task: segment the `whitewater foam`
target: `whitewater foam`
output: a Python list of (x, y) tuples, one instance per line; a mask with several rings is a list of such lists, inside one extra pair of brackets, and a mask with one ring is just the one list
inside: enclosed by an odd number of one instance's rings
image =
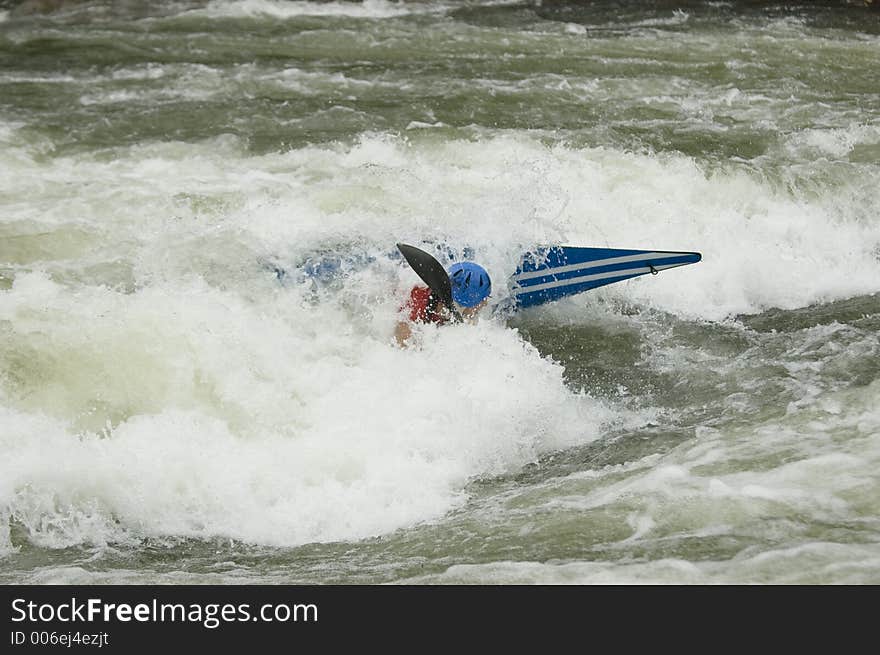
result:
[(359, 3), (343, 2), (323, 2), (319, 3), (299, 1), (259, 0), (214, 0), (204, 9), (195, 10), (185, 13), (203, 15), (214, 18), (233, 18), (263, 16), (286, 19), (303, 16), (344, 17), (375, 19), (394, 17), (418, 13), (432, 13), (445, 11), (447, 7), (443, 5), (394, 2), (389, 0), (365, 0)]
[[(842, 177), (813, 181), (804, 192), (783, 188), (778, 182), (752, 174), (748, 168), (707, 169), (681, 155), (652, 156), (601, 148), (579, 149), (544, 145), (528, 137), (503, 135), (474, 142), (418, 140), (368, 134), (353, 145), (314, 146), (257, 157), (248, 155), (237, 138), (226, 136), (197, 145), (168, 143), (134, 147), (112, 161), (93, 156), (59, 157), (48, 163), (20, 158), (17, 147), (5, 157), (16, 173), (0, 181), (0, 190), (10, 198), (36, 198), (18, 209), (23, 220), (98, 225), (124, 247), (116, 255), (135, 260), (146, 274), (165, 275), (169, 254), (199, 259), (192, 246), (220, 230), (235, 237), (229, 242), (295, 261), (302, 253), (358, 241), (381, 253), (398, 241), (445, 240), (454, 245), (470, 245), (495, 276), (500, 292), (523, 251), (537, 243), (701, 251), (701, 264), (609, 287), (601, 293), (624, 297), (682, 315), (712, 319), (774, 307), (791, 308), (878, 291), (880, 226), (871, 207), (880, 209), (880, 191), (866, 179)], [(154, 247), (163, 248), (161, 267), (142, 254)], [(70, 183), (81, 190), (70, 195)]]
[(876, 547), (870, 544), (844, 544), (821, 542), (786, 548), (775, 549), (752, 556), (748, 553), (729, 561), (690, 561), (668, 557), (648, 561), (582, 562), (497, 562), (489, 564), (454, 565), (441, 574), (421, 576), (404, 580), (402, 584), (567, 584), (585, 585), (656, 584), (865, 584), (867, 580), (876, 580), (876, 570), (880, 561)]
[(83, 543), (97, 546), (146, 537), (229, 537), (255, 543), (286, 545), (367, 537), (438, 518), (465, 502), (470, 480), (516, 470), (545, 452), (592, 440), (619, 422), (621, 413), (565, 388), (561, 366), (544, 359), (512, 331), (487, 320), (473, 326), (423, 330), (420, 349), (403, 351), (391, 344), (390, 329), (397, 306), (387, 300), (372, 324), (358, 330), (342, 302), (313, 305), (297, 300), (295, 289), (256, 302), (200, 284), (149, 287), (130, 294), (97, 287), (72, 290), (35, 273), (19, 275), (2, 301), (4, 379), (2, 501), (9, 520), (23, 527), (32, 542), (51, 548)]
[[(706, 170), (689, 157), (549, 146), (530, 136), (497, 134), (473, 141), (367, 135), (356, 141), (253, 156), (242, 140), (228, 135), (196, 144), (154, 143), (96, 153), (43, 157), (46, 145), (7, 125), (0, 159), (11, 173), (0, 180), (7, 216), (0, 253), (12, 287), (0, 292), (4, 462), (0, 466), (0, 547), (10, 550), (9, 525), (21, 526), (32, 542), (50, 547), (125, 542), (146, 537), (224, 537), (283, 546), (367, 537), (439, 518), (466, 503), (471, 480), (512, 472), (551, 451), (584, 444), (643, 416), (567, 389), (561, 366), (547, 359), (498, 321), (419, 331), (420, 348), (402, 351), (390, 343), (398, 309), (418, 277), (401, 263), (383, 256), (398, 241), (430, 240), (472, 249), (493, 275), (499, 297), (525, 248), (538, 243), (702, 251), (701, 264), (601, 290), (595, 297), (623, 299), (688, 317), (710, 319), (769, 306), (790, 306), (878, 291), (877, 222), (848, 220), (839, 206), (839, 181), (821, 190), (826, 201), (809, 203), (742, 169)], [(283, 285), (259, 263), (269, 257), (293, 268), (312, 252), (343, 253), (349, 248), (375, 256), (375, 262), (316, 292), (304, 285)], [(653, 489), (708, 488), (681, 468), (660, 466), (628, 492), (651, 494)], [(767, 480), (721, 479), (728, 489), (767, 488)], [(565, 302), (573, 321), (589, 307), (586, 298)], [(608, 502), (627, 488), (611, 486), (589, 503)], [(650, 535), (652, 523), (636, 516), (634, 526)], [(813, 469), (792, 469), (797, 480)]]

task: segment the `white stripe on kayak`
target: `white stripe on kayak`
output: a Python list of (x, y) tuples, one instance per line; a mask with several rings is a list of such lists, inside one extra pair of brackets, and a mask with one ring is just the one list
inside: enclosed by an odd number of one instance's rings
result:
[(680, 256), (686, 253), (654, 252), (634, 255), (615, 257), (600, 260), (596, 260), (557, 267), (522, 273), (514, 277), (514, 281), (518, 281), (579, 270), (588, 270), (599, 267), (623, 263), (642, 261), (660, 258), (666, 258), (674, 256)]
[[(633, 276), (651, 272), (651, 267), (642, 267), (601, 273), (564, 279), (552, 282), (515, 288), (515, 293), (518, 295), (564, 286), (575, 285), (591, 281), (616, 277)], [(689, 262), (683, 262), (652, 267), (654, 271), (659, 271), (683, 265)]]

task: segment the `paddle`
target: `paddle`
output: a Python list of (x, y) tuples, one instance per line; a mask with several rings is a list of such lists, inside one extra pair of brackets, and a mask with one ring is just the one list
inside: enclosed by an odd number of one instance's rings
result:
[(431, 290), (434, 295), (438, 298), (451, 313), (455, 320), (461, 321), (462, 317), (453, 303), (451, 282), (445, 269), (432, 255), (411, 245), (398, 243), (397, 247), (413, 269)]

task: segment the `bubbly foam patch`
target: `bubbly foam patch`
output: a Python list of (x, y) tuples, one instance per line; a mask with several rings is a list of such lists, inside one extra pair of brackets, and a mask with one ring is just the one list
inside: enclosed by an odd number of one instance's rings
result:
[(379, 19), (418, 13), (424, 13), (442, 11), (444, 7), (433, 4), (395, 2), (388, 0), (366, 0), (357, 3), (345, 2), (316, 2), (267, 0), (214, 0), (205, 9), (187, 13), (199, 13), (210, 17), (237, 18), (241, 17), (266, 16), (286, 19), (303, 16), (373, 18)]
[[(872, 536), (876, 530), (877, 466), (880, 459), (880, 382), (822, 395), (807, 408), (790, 408), (784, 417), (747, 425), (734, 425), (722, 430), (706, 427), (697, 428), (696, 437), (663, 454), (654, 454), (626, 464), (578, 472), (518, 491), (514, 509), (494, 519), (507, 526), (549, 509), (570, 524), (586, 523), (591, 529), (578, 537), (591, 552), (602, 553), (591, 562), (551, 563), (509, 561), (451, 566), (445, 572), (408, 579), (405, 583), (500, 584), (548, 582), (556, 584), (636, 583), (735, 584), (819, 584), (862, 583), (877, 579), (878, 552)], [(707, 561), (699, 554), (709, 549), (732, 548), (730, 556)], [(789, 537), (780, 544), (780, 533)]]
[[(113, 158), (87, 156), (31, 159), (50, 145), (22, 142), (14, 130), (7, 130), (13, 146), (2, 157), (14, 172), (0, 183), (22, 232), (39, 232), (38, 246), (52, 241), (47, 225), (92, 235), (95, 259), (125, 262), (143, 276), (167, 276), (187, 269), (204, 274), (228, 265), (249, 276), (256, 257), (276, 257), (293, 266), (317, 250), (344, 256), (353, 244), (377, 253), (393, 249), (394, 242), (431, 240), (469, 247), (489, 269), (500, 295), (524, 251), (538, 243), (626, 248), (701, 251), (702, 263), (606, 288), (603, 292), (683, 315), (711, 319), (776, 307), (788, 309), (877, 291), (880, 278), (880, 190), (875, 169), (829, 169), (820, 175), (808, 173), (800, 190), (796, 179), (772, 180), (735, 167), (707, 171), (691, 158), (675, 155), (652, 156), (599, 148), (548, 147), (529, 137), (498, 136), (471, 141), (412, 140), (383, 136), (366, 136), (353, 146), (308, 147), (284, 153), (250, 157), (236, 138), (227, 135), (199, 144), (149, 144), (119, 151)], [(855, 130), (846, 142), (872, 144), (876, 136), (871, 130)], [(16, 261), (40, 261), (40, 251), (30, 254), (13, 253)], [(206, 262), (204, 246), (225, 249)]]
[[(101, 544), (150, 536), (226, 537), (277, 545), (361, 538), (436, 519), (465, 502), (470, 480), (516, 470), (546, 452), (588, 442), (633, 418), (625, 411), (567, 390), (560, 365), (546, 359), (500, 322), (418, 331), (419, 348), (402, 351), (390, 343), (398, 309), (417, 278), (403, 263), (383, 256), (399, 241), (420, 244), (424, 239), (472, 249), (493, 276), (499, 298), (523, 251), (535, 243), (702, 251), (704, 262), (605, 289), (604, 294), (690, 317), (712, 319), (771, 306), (791, 307), (878, 290), (876, 187), (866, 184), (847, 195), (848, 180), (833, 177), (804, 196), (737, 168), (709, 171), (687, 157), (546, 146), (533, 137), (498, 134), (453, 141), (366, 135), (353, 145), (337, 144), (255, 156), (235, 137), (223, 136), (197, 144), (155, 143), (97, 153), (50, 157), (52, 143), (15, 124), (0, 128), (0, 162), (11, 174), (0, 178), (4, 210), (0, 256), (6, 285), (0, 293), (2, 439), (0, 547), (10, 549), (9, 525), (23, 526), (28, 539), (43, 545)], [(266, 260), (292, 269), (314, 253), (364, 253), (375, 260), (324, 288), (279, 283)], [(857, 221), (848, 216), (847, 203), (860, 208)], [(651, 522), (637, 519), (637, 529), (650, 533)], [(574, 299), (574, 314), (584, 311), (585, 300)]]
[(404, 584), (556, 584), (564, 585), (615, 584), (791, 584), (865, 584), (866, 580), (874, 580), (880, 560), (875, 547), (870, 545), (821, 542), (786, 548), (773, 549), (754, 556), (743, 556), (730, 561), (690, 561), (668, 557), (649, 561), (547, 563), (533, 562), (502, 562), (474, 565), (455, 565), (440, 575), (429, 575), (403, 581)]
[(245, 218), (252, 232), (267, 241), (285, 243), (342, 239), (344, 234), (370, 234), (379, 241), (432, 238), (473, 246), (500, 285), (514, 269), (523, 250), (539, 243), (627, 248), (700, 251), (705, 256), (701, 264), (607, 288), (607, 293), (647, 303), (678, 314), (711, 319), (773, 307), (792, 308), (877, 291), (880, 278), (880, 224), (870, 208), (880, 208), (880, 193), (864, 178), (848, 180), (845, 173), (805, 192), (787, 193), (776, 183), (735, 168), (707, 172), (692, 159), (680, 156), (647, 156), (599, 148), (582, 150), (544, 146), (528, 138), (500, 137), (472, 142), (416, 143), (375, 136), (350, 149), (308, 148), (290, 153), (283, 164), (296, 171), (282, 209), (268, 208)]
[(32, 542), (48, 547), (119, 542), (144, 537), (229, 537), (255, 543), (287, 545), (368, 537), (437, 518), (466, 501), (468, 481), (519, 469), (541, 453), (592, 440), (621, 420), (618, 411), (565, 388), (561, 366), (543, 358), (515, 332), (495, 323), (421, 329), (419, 348), (402, 350), (390, 343), (390, 328), (396, 314), (396, 300), (387, 298), (374, 323), (358, 326), (343, 303), (310, 304), (296, 299), (295, 291), (254, 301), (195, 282), (173, 287), (155, 285), (129, 295), (97, 287), (72, 291), (37, 273), (20, 275), (2, 297), (4, 392), (0, 505), (9, 521), (21, 525)]

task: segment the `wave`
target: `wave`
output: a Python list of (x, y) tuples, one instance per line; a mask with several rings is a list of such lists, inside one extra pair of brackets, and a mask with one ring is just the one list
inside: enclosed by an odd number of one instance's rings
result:
[(401, 351), (388, 338), (393, 309), (359, 327), (341, 304), (311, 304), (271, 294), (257, 303), (201, 284), (150, 287), (132, 294), (96, 287), (75, 292), (39, 273), (21, 275), (3, 296), (1, 324), (5, 326), (0, 358), (11, 377), (4, 385), (0, 504), (8, 521), (22, 528), (34, 544), (54, 548), (77, 544), (101, 545), (152, 537), (223, 537), (264, 544), (285, 545), (363, 538), (438, 518), (466, 502), (466, 485), (475, 478), (515, 471), (544, 453), (588, 441), (624, 422), (644, 422), (644, 415), (623, 412), (565, 388), (561, 366), (544, 358), (514, 332), (492, 322), (422, 332), (420, 349)]
[(397, 2), (390, 0), (363, 0), (363, 2), (347, 2), (343, 1), (321, 2), (269, 0), (214, 0), (203, 9), (186, 12), (187, 15), (202, 15), (213, 18), (233, 18), (262, 16), (286, 19), (303, 16), (326, 17), (346, 17), (375, 19), (395, 17), (419, 13), (433, 13), (446, 10), (448, 6), (431, 3), (415, 3)]
[[(590, 314), (592, 297), (615, 299), (706, 322), (772, 306), (791, 307), (880, 291), (877, 171), (867, 167), (857, 180), (833, 167), (805, 192), (785, 178), (734, 166), (709, 170), (689, 157), (548, 145), (531, 135), (497, 133), (453, 140), (365, 134), (359, 141), (254, 156), (242, 140), (229, 135), (199, 143), (158, 143), (50, 157), (51, 143), (21, 125), (0, 128), (0, 166), (11, 173), (0, 179), (7, 220), (0, 228), (4, 283), (0, 288), (0, 451), (0, 547), (8, 553), (19, 530), (39, 546), (100, 545), (149, 538), (222, 537), (277, 546), (363, 538), (436, 519), (466, 504), (470, 481), (515, 471), (546, 454), (654, 421), (657, 409), (595, 398), (567, 387), (563, 369), (496, 320), (419, 332), (420, 348), (403, 352), (390, 343), (397, 312), (416, 276), (399, 262), (382, 256), (398, 241), (432, 240), (472, 251), (494, 276), (499, 295), (525, 248), (538, 243), (701, 251), (703, 262), (533, 310), (576, 321)], [(335, 287), (312, 294), (305, 285), (283, 285), (260, 264), (267, 255), (295, 265), (314, 252), (348, 249), (372, 255), (375, 263), (350, 272)]]
[[(469, 140), (437, 140), (428, 132), (413, 136), (366, 135), (353, 145), (330, 144), (253, 157), (238, 137), (225, 136), (198, 144), (148, 144), (111, 152), (44, 159), (45, 139), (26, 140), (20, 128), (0, 129), (5, 148), (0, 158), (11, 174), (0, 181), (0, 193), (29, 202), (18, 206), (21, 230), (48, 234), (52, 226), (94, 235), (93, 266), (108, 258), (126, 262), (142, 277), (167, 280), (187, 270), (209, 276), (228, 266), (241, 281), (253, 276), (258, 258), (273, 255), (283, 262), (298, 262), (308, 253), (352, 242), (376, 253), (386, 253), (398, 241), (440, 240), (458, 247), (470, 246), (493, 275), (500, 293), (526, 248), (547, 244), (700, 251), (704, 260), (695, 266), (612, 286), (600, 292), (686, 316), (711, 320), (778, 307), (785, 310), (880, 291), (880, 195), (877, 170), (866, 164), (830, 161), (759, 169), (752, 163), (711, 169), (686, 156), (552, 145), (522, 134), (497, 134)], [(859, 127), (832, 138), (848, 150), (875, 147), (876, 130)], [(46, 262), (50, 269), (83, 267), (84, 260)], [(18, 253), (14, 260), (34, 264), (42, 261), (38, 251)], [(812, 149), (817, 137), (812, 132), (804, 137)], [(213, 259), (205, 248), (222, 248)], [(116, 244), (110, 249), (98, 245), (109, 240)]]

